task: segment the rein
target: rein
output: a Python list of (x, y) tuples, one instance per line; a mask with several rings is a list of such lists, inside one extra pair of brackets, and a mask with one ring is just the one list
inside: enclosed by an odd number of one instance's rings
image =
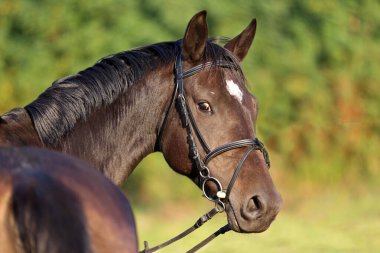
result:
[[(256, 138), (248, 139), (244, 139), (232, 142), (210, 149), (202, 135), (196, 123), (186, 99), (183, 81), (186, 78), (196, 74), (201, 71), (213, 67), (219, 67), (223, 68), (236, 69), (236, 67), (233, 63), (228, 61), (208, 62), (193, 67), (183, 72), (182, 67), (181, 40), (177, 42), (177, 50), (175, 66), (175, 77), (176, 83), (172, 98), (168, 108), (164, 119), (158, 134), (158, 149), (161, 150), (162, 135), (167, 123), (169, 115), (172, 110), (175, 103), (177, 103), (180, 118), (182, 122), (182, 127), (186, 129), (187, 135), (187, 141), (189, 148), (189, 156), (194, 165), (197, 169), (199, 174), (199, 186), (202, 190), (204, 196), (210, 201), (215, 202), (215, 207), (198, 219), (193, 226), (183, 232), (175, 237), (163, 243), (152, 248), (148, 248), (148, 242), (144, 242), (145, 249), (139, 253), (149, 253), (154, 252), (186, 236), (203, 225), (217, 214), (225, 211), (225, 203), (229, 201), (229, 196), (236, 181), (239, 173), (245, 161), (251, 152), (255, 150), (260, 150), (263, 154), (266, 163), (269, 169), (270, 165), (269, 156), (263, 144)], [(222, 185), (218, 179), (212, 176), (207, 165), (212, 159), (228, 151), (239, 148), (247, 148), (240, 160), (228, 185), (227, 189), (223, 189)], [(231, 230), (230, 226), (227, 224), (188, 251), (188, 253), (197, 251), (202, 247), (221, 234)], [(217, 185), (217, 191), (216, 196), (209, 196), (206, 190), (206, 185), (208, 182)], [(206, 154), (204, 159), (201, 158), (194, 136), (193, 131)]]

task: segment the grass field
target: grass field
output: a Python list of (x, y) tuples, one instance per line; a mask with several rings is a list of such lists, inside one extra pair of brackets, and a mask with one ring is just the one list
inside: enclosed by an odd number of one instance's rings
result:
[[(266, 252), (270, 253), (275, 252), (353, 252), (380, 252), (380, 189), (374, 190), (364, 189), (347, 192), (343, 188), (323, 189), (312, 194), (283, 192), (284, 206), (278, 217), (266, 232), (259, 234), (237, 234), (233, 232), (220, 236), (199, 252)], [(145, 210), (135, 209), (139, 237), (140, 248), (144, 240), (148, 240), (151, 247), (164, 241), (191, 226), (198, 217), (212, 207), (208, 202), (200, 198), (194, 203), (163, 203), (161, 208), (153, 210)], [(159, 252), (184, 252), (226, 223), (225, 213), (204, 225), (200, 230), (179, 242)]]

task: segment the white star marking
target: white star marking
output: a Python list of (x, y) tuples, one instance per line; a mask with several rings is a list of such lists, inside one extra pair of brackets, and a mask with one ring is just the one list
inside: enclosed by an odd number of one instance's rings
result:
[(229, 93), (233, 96), (241, 103), (242, 103), (243, 98), (243, 94), (238, 85), (232, 80), (226, 80), (226, 86)]

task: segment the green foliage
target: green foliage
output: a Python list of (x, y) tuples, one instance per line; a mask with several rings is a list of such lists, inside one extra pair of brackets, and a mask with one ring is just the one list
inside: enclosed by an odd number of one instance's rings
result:
[[(171, 0), (159, 1), (147, 0), (133, 1), (111, 0), (102, 1), (52, 0), (37, 1), (29, 0), (0, 0), (0, 113), (17, 106), (22, 106), (33, 100), (56, 79), (76, 72), (92, 64), (103, 56), (135, 47), (162, 41), (175, 40), (181, 37), (191, 16), (199, 10), (207, 9), (209, 13), (208, 19), (211, 36), (219, 35), (232, 37), (239, 33), (255, 16), (258, 21), (258, 28), (253, 47), (243, 64), (251, 90), (257, 97), (260, 103), (260, 113), (258, 123), (259, 135), (267, 145), (273, 159), (273, 173), (310, 180), (334, 183), (344, 180), (366, 180), (380, 177), (380, 158), (377, 153), (380, 148), (380, 90), (377, 85), (380, 80), (380, 76), (377, 71), (380, 67), (380, 6), (379, 1), (332, 1), (328, 0), (314, 1), (295, 0), (279, 1), (270, 0), (262, 1), (177, 1)], [(163, 164), (162, 159), (156, 157), (139, 167), (150, 167), (132, 175), (130, 185), (139, 189), (140, 195), (152, 194), (159, 189), (147, 189), (139, 183), (148, 177), (156, 167), (154, 163)], [(157, 181), (161, 188), (172, 181), (165, 180)], [(167, 177), (175, 177), (168, 172)], [(192, 196), (184, 192), (184, 196)]]

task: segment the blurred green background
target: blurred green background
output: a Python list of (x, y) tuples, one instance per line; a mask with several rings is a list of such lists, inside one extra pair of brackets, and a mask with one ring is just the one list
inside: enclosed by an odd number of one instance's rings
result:
[[(218, 239), (205, 248), (202, 252), (373, 252), (380, 251), (380, 154), (380, 72), (380, 2), (376, 0), (348, 1), (323, 0), (319, 1), (295, 0), (277, 1), (273, 0), (257, 1), (214, 1), (142, 0), (138, 1), (108, 0), (79, 1), (75, 0), (0, 0), (0, 114), (31, 102), (55, 80), (90, 66), (103, 56), (139, 46), (181, 38), (189, 20), (197, 11), (207, 9), (210, 36), (236, 36), (255, 17), (259, 23), (253, 47), (243, 64), (251, 92), (258, 98), (260, 105), (258, 133), (270, 152), (272, 163), (271, 173), (284, 199), (283, 210), (268, 231), (262, 234), (241, 235), (232, 233)], [(152, 245), (167, 239), (192, 225), (196, 218), (212, 206), (200, 196), (200, 191), (187, 179), (177, 175), (168, 168), (160, 154), (152, 154), (144, 160), (123, 187), (134, 206), (140, 240), (147, 239)], [(163, 252), (182, 252), (187, 249), (225, 223), (225, 217), (221, 215), (216, 221), (212, 221), (199, 232)]]

